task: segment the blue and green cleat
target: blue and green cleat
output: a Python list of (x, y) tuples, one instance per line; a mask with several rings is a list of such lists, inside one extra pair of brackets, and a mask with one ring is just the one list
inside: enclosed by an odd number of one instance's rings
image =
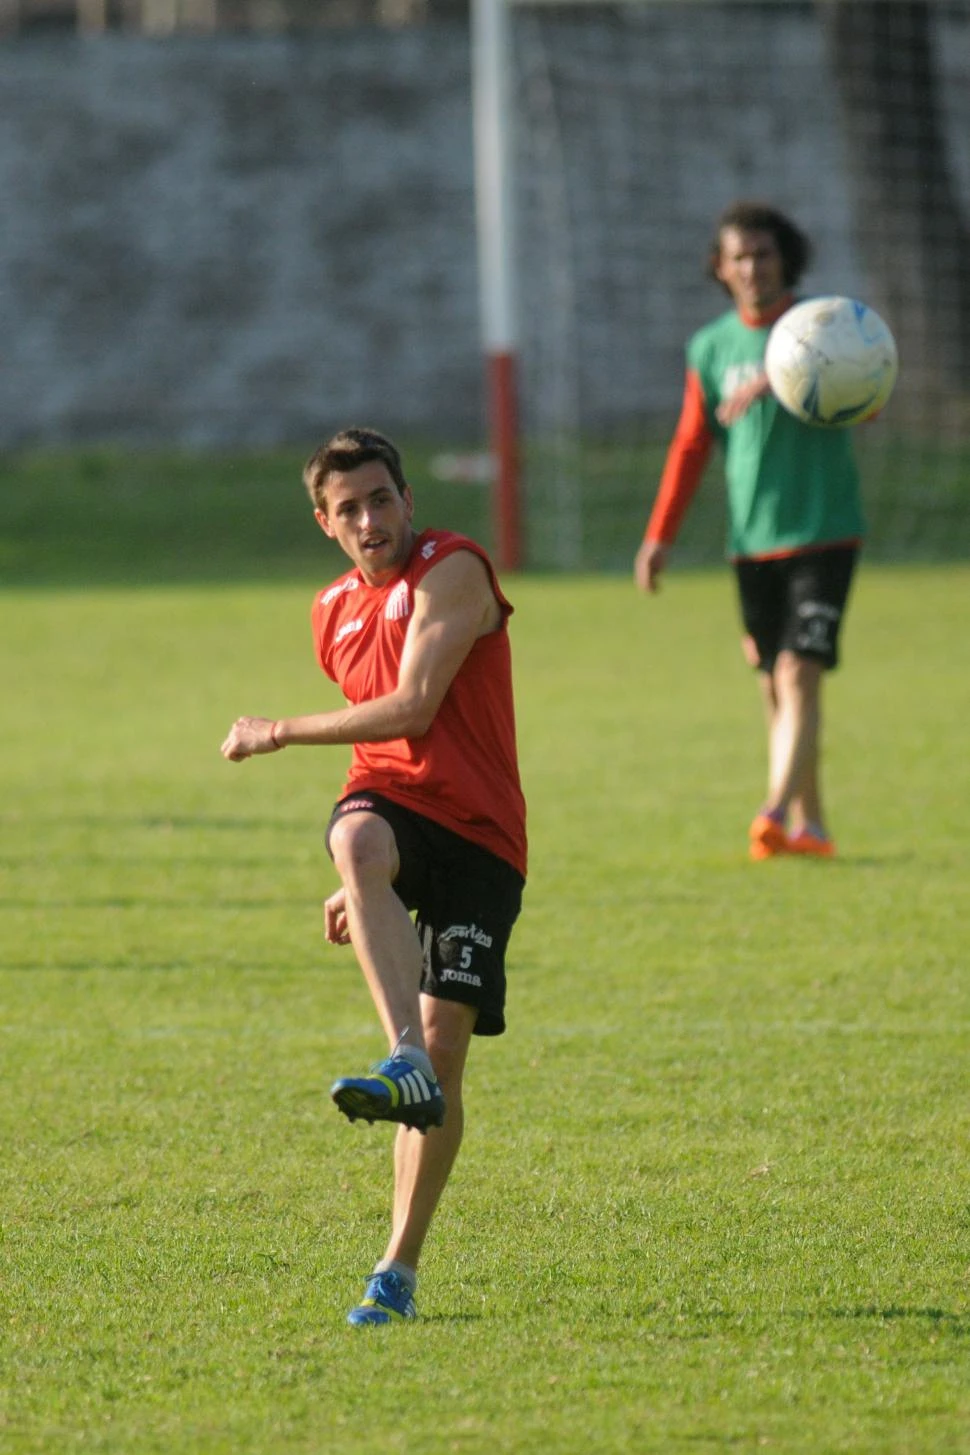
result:
[(393, 1270), (373, 1274), (369, 1279), (361, 1303), (348, 1314), (347, 1322), (352, 1325), (370, 1325), (383, 1324), (417, 1318), (417, 1312), (412, 1290)]
[(331, 1089), (331, 1097), (337, 1106), (350, 1120), (389, 1121), (426, 1133), (429, 1127), (442, 1125), (445, 1115), (445, 1099), (437, 1079), (428, 1076), (404, 1057), (392, 1056), (373, 1067), (367, 1075), (337, 1079)]

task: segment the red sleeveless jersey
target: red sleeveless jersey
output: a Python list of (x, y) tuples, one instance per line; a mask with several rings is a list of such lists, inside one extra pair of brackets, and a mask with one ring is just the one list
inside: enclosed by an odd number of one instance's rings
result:
[(501, 591), (492, 565), (483, 549), (470, 539), (449, 532), (426, 530), (416, 538), (411, 555), (399, 575), (384, 586), (369, 586), (355, 567), (316, 597), (311, 617), (319, 664), (352, 705), (391, 693), (397, 686), (401, 656), (418, 583), (432, 566), (457, 550), (471, 551), (485, 563), (503, 615), (500, 627), (477, 640), (453, 680), (427, 733), (420, 737), (353, 745), (351, 766), (343, 794), (372, 790), (438, 823), (512, 864), (524, 877), (526, 872), (525, 808), (517, 762), (508, 618), (514, 610)]

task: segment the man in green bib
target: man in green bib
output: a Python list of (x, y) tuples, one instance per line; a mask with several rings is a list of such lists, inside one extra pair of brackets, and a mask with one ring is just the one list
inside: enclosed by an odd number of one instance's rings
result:
[(723, 448), (727, 487), (728, 553), (737, 577), (747, 661), (759, 670), (768, 718), (768, 794), (749, 829), (749, 853), (757, 861), (785, 853), (831, 856), (836, 852), (822, 808), (819, 765), (822, 678), (837, 664), (839, 634), (864, 528), (858, 477), (849, 430), (808, 426), (786, 411), (772, 395), (762, 364), (771, 324), (796, 301), (794, 291), (810, 260), (810, 242), (787, 217), (764, 203), (739, 202), (721, 215), (709, 261), (709, 274), (728, 292), (734, 306), (689, 339), (683, 407), (634, 569), (637, 583), (644, 591), (655, 592), (669, 552), (715, 443)]

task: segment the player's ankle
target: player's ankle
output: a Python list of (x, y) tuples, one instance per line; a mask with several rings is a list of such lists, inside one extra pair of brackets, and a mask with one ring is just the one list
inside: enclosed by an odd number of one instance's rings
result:
[(375, 1265), (374, 1274), (393, 1272), (408, 1288), (413, 1295), (416, 1291), (418, 1274), (415, 1268), (399, 1260), (391, 1258), (383, 1258)]
[(424, 1049), (405, 1042), (399, 1042), (395, 1048), (393, 1054), (407, 1061), (424, 1075), (431, 1080), (436, 1080), (434, 1069), (427, 1053)]

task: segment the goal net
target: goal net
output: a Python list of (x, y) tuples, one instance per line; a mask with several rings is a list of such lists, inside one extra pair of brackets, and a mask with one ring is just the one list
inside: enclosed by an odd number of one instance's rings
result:
[[(628, 570), (641, 534), (680, 405), (686, 336), (730, 304), (704, 271), (715, 218), (734, 199), (761, 199), (789, 212), (812, 240), (815, 259), (801, 291), (847, 293), (876, 306), (896, 332), (902, 365), (896, 393), (883, 418), (856, 430), (873, 555), (890, 559), (970, 555), (970, 0), (621, 0), (617, 3), (510, 0), (516, 291), (528, 563), (536, 567)], [(682, 531), (676, 560), (696, 564), (718, 559), (723, 550), (723, 492), (714, 461)]]

